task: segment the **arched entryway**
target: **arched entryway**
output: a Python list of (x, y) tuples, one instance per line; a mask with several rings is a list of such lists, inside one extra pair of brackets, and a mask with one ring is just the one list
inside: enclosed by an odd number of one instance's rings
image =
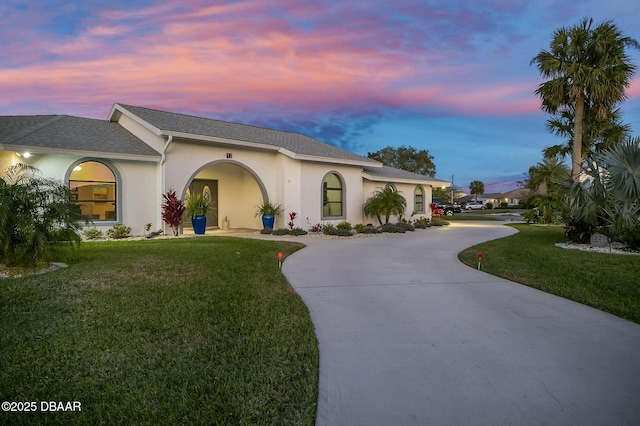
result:
[[(255, 217), (256, 208), (264, 200), (268, 200), (267, 191), (262, 181), (255, 172), (243, 164), (233, 160), (218, 160), (203, 166), (192, 175), (183, 191), (182, 198), (186, 199), (189, 194), (196, 193), (202, 194), (211, 201), (212, 206), (207, 216), (207, 228), (247, 228), (251, 229), (260, 228), (260, 218)], [(185, 218), (185, 229), (190, 229), (190, 218)]]

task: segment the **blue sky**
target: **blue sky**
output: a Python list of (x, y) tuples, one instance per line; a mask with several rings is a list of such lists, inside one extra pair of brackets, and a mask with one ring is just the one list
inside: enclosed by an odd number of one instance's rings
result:
[[(613, 21), (628, 35), (640, 41), (640, 3), (629, 0), (584, 0), (580, 2), (526, 0), (480, 1), (307, 1), (295, 0), (203, 1), (110, 1), (82, 2), (5, 0), (0, 6), (0, 115), (66, 114), (105, 119), (113, 103), (118, 102), (286, 130), (296, 131), (363, 155), (390, 145), (405, 145), (427, 150), (434, 156), (438, 178), (449, 180), (455, 175), (454, 184), (466, 188), (471, 180), (483, 180), (489, 192), (512, 189), (529, 167), (540, 161), (542, 148), (561, 142), (544, 131), (547, 117), (533, 91), (543, 81), (529, 61), (542, 49), (547, 47), (555, 28), (577, 24), (583, 17)], [(636, 76), (622, 105), (625, 122), (631, 125), (635, 135), (640, 135), (640, 78)], [(640, 51), (631, 52), (633, 62), (640, 66)]]

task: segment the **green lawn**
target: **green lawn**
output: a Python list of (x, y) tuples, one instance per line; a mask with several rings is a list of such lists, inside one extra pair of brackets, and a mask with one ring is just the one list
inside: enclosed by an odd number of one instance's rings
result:
[(484, 243), (465, 250), (459, 254), (460, 260), (471, 267), (477, 267), (478, 253), (483, 252), (482, 267), (483, 271), (591, 306), (640, 324), (640, 257), (623, 255), (592, 253), (555, 247), (555, 243), (566, 241), (563, 227), (516, 224), (512, 226), (521, 232), (509, 237)]
[(68, 260), (69, 268), (42, 275), (0, 281), (0, 320), (2, 324), (0, 339), (0, 401), (79, 401), (83, 411), (64, 413), (0, 413), (0, 424), (311, 424), (315, 421), (318, 380), (318, 355), (317, 342), (307, 308), (292, 290), (278, 268), (277, 253), (282, 251), (285, 256), (301, 248), (301, 244), (216, 237), (141, 241), (86, 243)]

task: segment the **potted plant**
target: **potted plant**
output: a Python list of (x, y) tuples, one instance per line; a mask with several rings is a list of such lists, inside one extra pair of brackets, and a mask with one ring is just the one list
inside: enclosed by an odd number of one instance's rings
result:
[(281, 205), (277, 205), (267, 201), (258, 206), (256, 213), (256, 217), (261, 216), (264, 229), (273, 229), (274, 227), (275, 217), (279, 215), (282, 211)]
[(192, 225), (195, 233), (201, 235), (205, 233), (206, 225), (206, 214), (209, 208), (209, 203), (202, 194), (192, 194), (186, 200), (185, 209), (187, 214), (191, 216)]

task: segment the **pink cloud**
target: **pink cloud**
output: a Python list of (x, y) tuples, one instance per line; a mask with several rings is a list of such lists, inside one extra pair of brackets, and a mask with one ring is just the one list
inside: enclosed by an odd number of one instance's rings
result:
[[(487, 43), (480, 37), (498, 27), (509, 35), (511, 30), (494, 12), (470, 9), (458, 11), (452, 6), (432, 6), (422, 3), (398, 1), (394, 10), (403, 18), (397, 20), (366, 4), (343, 2), (324, 8), (316, 4), (289, 0), (277, 2), (277, 10), (268, 2), (254, 0), (227, 4), (218, 4), (172, 1), (137, 9), (93, 10), (93, 14), (84, 18), (78, 31), (60, 38), (38, 33), (27, 50), (21, 43), (11, 44), (7, 51), (11, 58), (30, 57), (32, 63), (0, 68), (1, 105), (9, 106), (18, 99), (30, 98), (37, 102), (70, 105), (121, 102), (139, 104), (180, 105), (186, 108), (205, 108), (215, 105), (220, 109), (240, 111), (260, 104), (297, 112), (344, 108), (366, 108), (376, 105), (399, 108), (432, 109), (469, 114), (524, 114), (539, 110), (539, 101), (532, 95), (537, 83), (517, 76), (511, 79), (493, 75), (502, 71), (475, 50), (484, 48), (509, 54), (512, 45)], [(639, 97), (640, 89), (636, 80), (628, 92), (630, 96)], [(497, 10), (510, 10), (511, 3), (503, 1), (495, 4)], [(514, 31), (514, 44), (526, 40)], [(475, 31), (460, 31), (461, 22)], [(527, 70), (528, 62), (523, 61), (522, 67)], [(522, 9), (525, 3), (513, 7)]]
[(640, 78), (635, 78), (631, 83), (629, 87), (626, 92), (627, 96), (631, 99), (636, 99), (640, 98)]

